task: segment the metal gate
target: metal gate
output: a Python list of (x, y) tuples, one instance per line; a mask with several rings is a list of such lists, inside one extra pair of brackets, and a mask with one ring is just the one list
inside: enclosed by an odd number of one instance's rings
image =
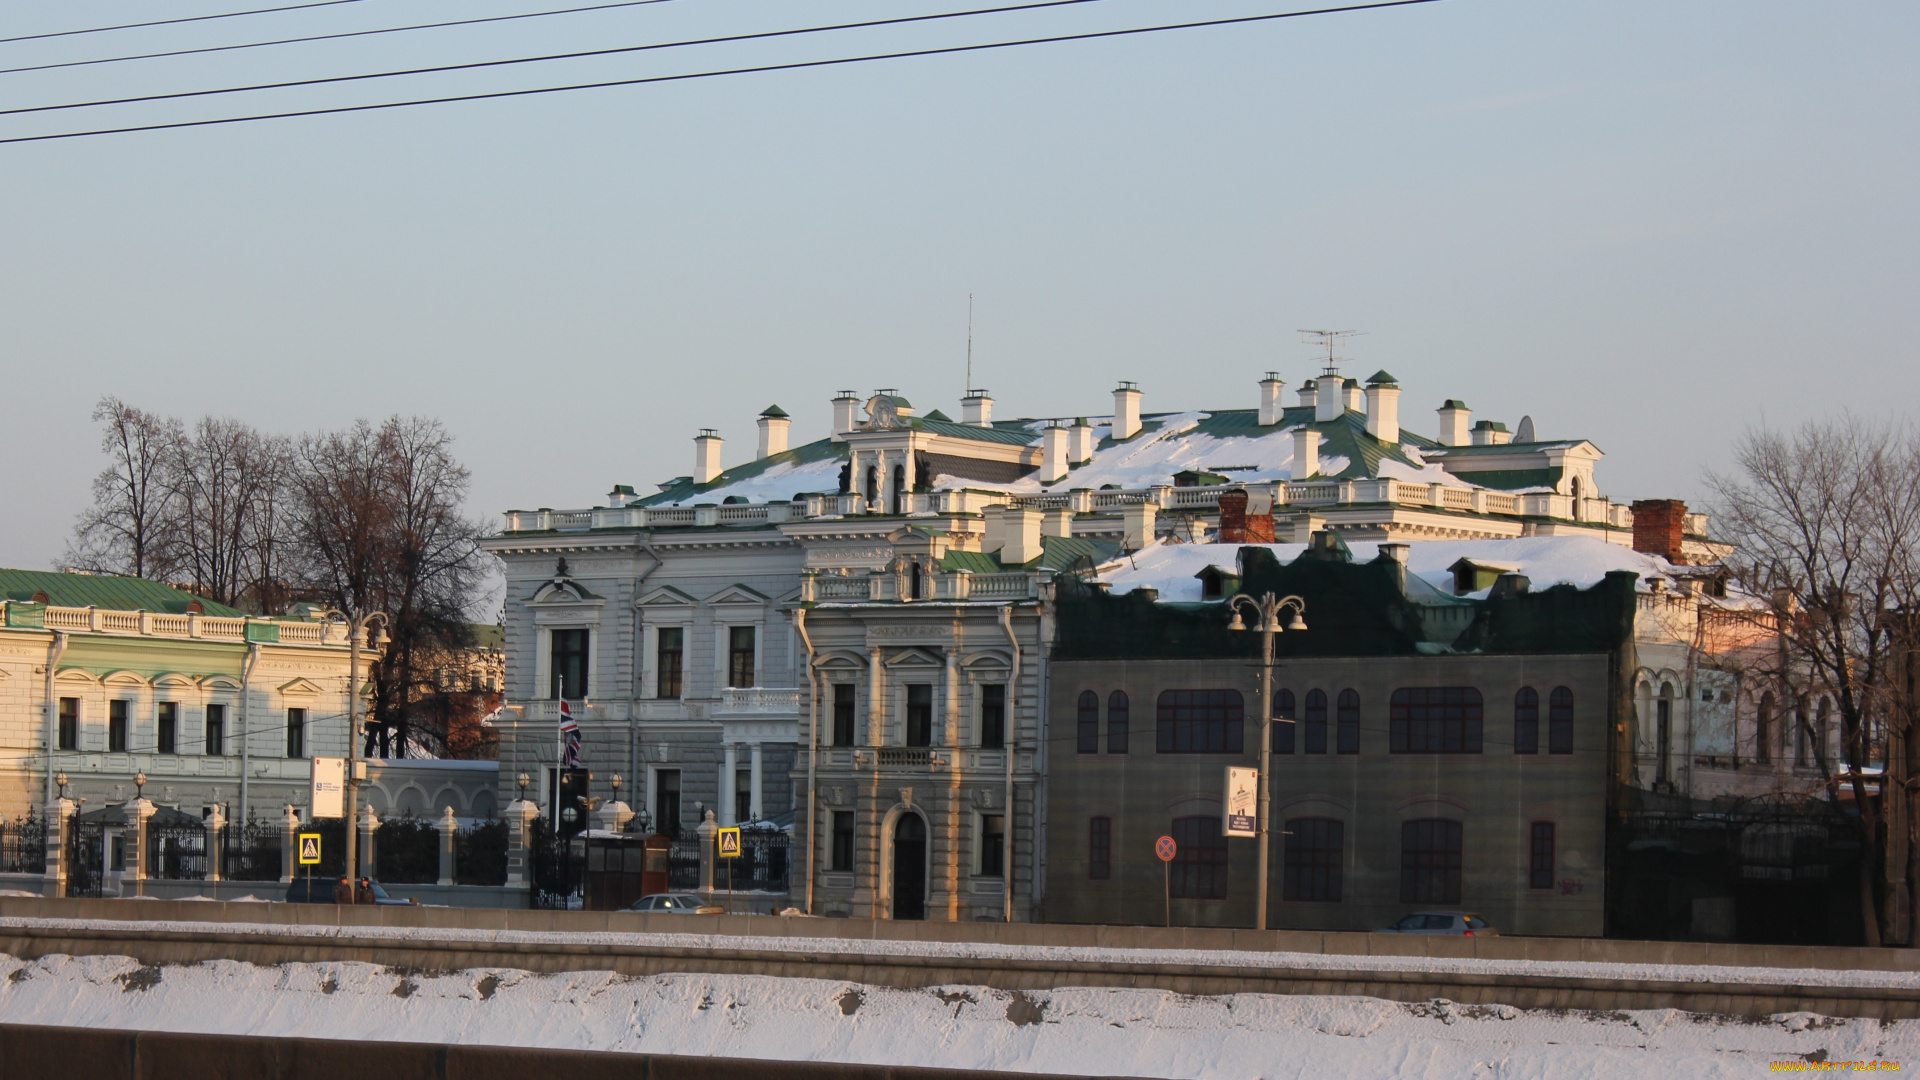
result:
[(66, 860), (67, 878), (66, 895), (70, 897), (84, 897), (97, 898), (103, 895), (107, 832), (105, 823), (80, 821), (77, 817), (71, 822)]

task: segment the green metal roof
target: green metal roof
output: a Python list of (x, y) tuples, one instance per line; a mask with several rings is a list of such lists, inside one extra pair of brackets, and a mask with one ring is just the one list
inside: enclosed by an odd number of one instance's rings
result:
[(1449, 457), (1464, 457), (1510, 455), (1536, 455), (1547, 449), (1576, 447), (1589, 441), (1581, 439), (1572, 439), (1549, 442), (1513, 443), (1490, 445), (1449, 446), (1437, 448)]
[(937, 408), (927, 413), (923, 420), (945, 422), (952, 423), (951, 418)]
[(690, 477), (679, 477), (665, 485), (659, 493), (639, 500), (632, 505), (648, 506), (681, 501), (706, 491), (718, 489), (761, 474), (777, 464), (804, 465), (843, 455), (844, 446), (829, 439), (820, 439), (789, 450), (724, 470), (712, 482), (703, 485), (693, 483)]
[(1456, 409), (1465, 410), (1469, 408), (1464, 402), (1458, 399), (1446, 399), (1440, 407), (1442, 409)]
[(1042, 555), (1026, 564), (1010, 567), (1002, 564), (998, 552), (947, 551), (940, 566), (943, 573), (964, 570), (975, 573), (998, 573), (1013, 569), (1028, 570), (1065, 570), (1084, 557), (1096, 565), (1116, 555), (1120, 549), (1118, 544), (1077, 537), (1041, 536)]
[(914, 425), (916, 429), (951, 437), (1026, 446), (1039, 436), (1024, 427), (1024, 421), (1009, 421), (1004, 428), (998, 423), (993, 427), (983, 427), (936, 420), (930, 416), (915, 419)]
[(762, 417), (783, 418), (788, 418), (788, 414), (776, 404), (772, 404), (760, 414)]
[(1397, 386), (1397, 379), (1383, 369), (1382, 369), (1369, 378), (1368, 385), (1376, 385)]
[(44, 594), (49, 605), (64, 607), (95, 607), (111, 610), (142, 610), (161, 613), (186, 613), (190, 603), (198, 599), (205, 614), (226, 617), (238, 617), (246, 614), (240, 610), (200, 597), (162, 583), (140, 578), (98, 574), (77, 574), (7, 569), (0, 569), (0, 598), (31, 603), (37, 594)]

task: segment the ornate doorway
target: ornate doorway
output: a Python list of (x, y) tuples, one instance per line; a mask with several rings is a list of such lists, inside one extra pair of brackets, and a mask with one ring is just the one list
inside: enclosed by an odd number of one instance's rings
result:
[(901, 815), (894, 827), (892, 867), (892, 918), (899, 920), (925, 920), (928, 832), (924, 821), (917, 813), (909, 812)]

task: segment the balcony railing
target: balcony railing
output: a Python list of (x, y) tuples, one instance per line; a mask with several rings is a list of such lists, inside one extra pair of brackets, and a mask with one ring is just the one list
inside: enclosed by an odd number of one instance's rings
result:
[(347, 632), (339, 624), (171, 613), (99, 609), (94, 607), (58, 607), (9, 602), (6, 625), (30, 625), (31, 613), (38, 612), (36, 625), (63, 632), (179, 638), (242, 642), (249, 639), (249, 623), (258, 631), (272, 630), (271, 635), (255, 634), (253, 640), (277, 640), (283, 644), (345, 645)]
[(796, 716), (803, 710), (805, 691), (796, 688), (755, 687), (751, 688), (726, 688), (720, 691), (720, 700), (714, 711), (714, 715), (753, 715)]

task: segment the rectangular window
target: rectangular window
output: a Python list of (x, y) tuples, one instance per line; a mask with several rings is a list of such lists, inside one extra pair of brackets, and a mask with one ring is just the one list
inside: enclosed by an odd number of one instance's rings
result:
[(1158, 753), (1239, 754), (1243, 752), (1243, 698), (1237, 690), (1176, 690), (1163, 692), (1158, 698), (1157, 713), (1156, 749)]
[(1198, 816), (1174, 819), (1170, 833), (1176, 843), (1176, 856), (1169, 868), (1170, 877), (1168, 887), (1172, 898), (1193, 899), (1221, 899), (1227, 896), (1228, 874), (1228, 849), (1220, 817)]
[(1076, 722), (1076, 752), (1082, 754), (1096, 754), (1099, 749), (1099, 696), (1094, 690), (1085, 690), (1078, 696)]
[(854, 870), (855, 834), (855, 814), (849, 811), (834, 811), (831, 815), (831, 851), (830, 870), (837, 872), (850, 872)]
[(855, 742), (856, 720), (856, 701), (857, 687), (851, 683), (837, 683), (832, 686), (832, 745), (842, 747), (852, 746)]
[(1403, 823), (1401, 902), (1413, 904), (1460, 904), (1462, 863), (1462, 826), (1460, 822), (1443, 819), (1423, 819)]
[(1360, 701), (1357, 693), (1350, 689), (1341, 691), (1337, 703), (1337, 754), (1358, 754), (1360, 750)]
[(225, 708), (224, 704), (209, 704), (207, 708), (204, 747), (204, 753), (208, 756), (221, 756), (225, 755), (226, 739)]
[(305, 754), (305, 738), (306, 708), (288, 708), (286, 716), (286, 758), (303, 758)]
[(751, 769), (737, 769), (735, 776), (735, 822), (743, 822), (752, 820), (751, 786), (752, 774)]
[(911, 747), (931, 747), (932, 707), (932, 684), (908, 684), (906, 688), (906, 708), (905, 745)]
[(1318, 818), (1290, 819), (1286, 824), (1283, 897), (1288, 901), (1337, 902), (1343, 898), (1343, 823), (1337, 820)]
[(1469, 687), (1437, 687), (1433, 688), (1403, 688), (1395, 690), (1390, 700), (1390, 753), (1460, 753), (1477, 754), (1482, 752), (1483, 703), (1479, 690)]
[(59, 698), (58, 709), (58, 750), (78, 750), (79, 710), (79, 699), (70, 697)]
[(108, 752), (125, 752), (127, 748), (129, 702), (123, 699), (116, 699), (109, 702)]
[(178, 718), (178, 705), (174, 702), (160, 702), (157, 706), (157, 751), (162, 754), (174, 754), (177, 750)]
[(588, 629), (556, 629), (551, 632), (551, 656), (549, 697), (553, 699), (581, 700), (587, 697), (589, 633)]
[(1088, 875), (1091, 880), (1109, 880), (1111, 876), (1111, 818), (1104, 816), (1094, 816), (1089, 820), (1089, 842)]
[(658, 629), (656, 663), (656, 697), (660, 699), (677, 699), (682, 696), (683, 684), (684, 630), (680, 627), (662, 627)]
[(1531, 828), (1529, 887), (1533, 889), (1549, 889), (1553, 888), (1555, 853), (1555, 825), (1550, 822), (1533, 822)]
[(978, 875), (986, 877), (1000, 877), (1004, 875), (1005, 831), (1005, 815), (982, 815), (980, 819), (980, 853)]
[(735, 626), (728, 629), (728, 686), (734, 688), (747, 688), (755, 686), (755, 626)]
[(671, 837), (678, 838), (682, 830), (681, 803), (681, 772), (676, 769), (660, 769), (654, 773), (654, 819), (656, 831)]
[(982, 748), (1001, 748), (1005, 746), (1006, 730), (1006, 687), (1002, 684), (983, 684), (981, 688), (980, 707), (980, 744)]

